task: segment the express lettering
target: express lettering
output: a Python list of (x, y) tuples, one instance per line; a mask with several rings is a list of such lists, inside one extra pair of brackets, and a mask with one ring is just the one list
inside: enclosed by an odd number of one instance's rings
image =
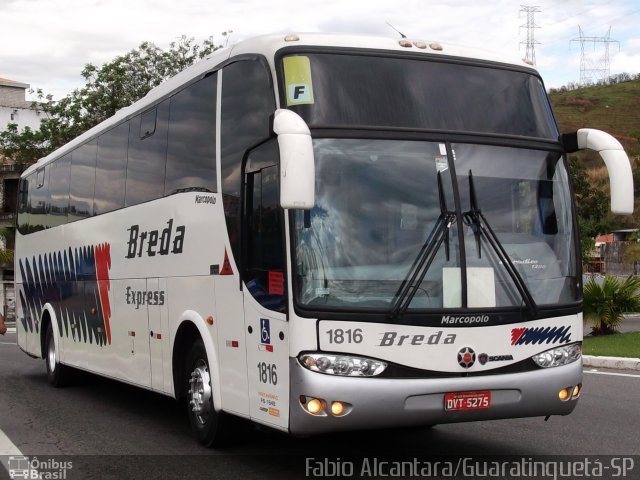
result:
[(160, 232), (160, 230), (140, 231), (139, 225), (132, 225), (127, 231), (129, 232), (128, 251), (126, 258), (142, 257), (143, 253), (150, 257), (157, 255), (180, 254), (183, 250), (185, 233), (186, 229), (184, 225), (176, 227), (175, 232), (173, 230), (173, 218), (167, 222), (167, 227)]
[(126, 303), (129, 305), (135, 305), (136, 310), (139, 309), (141, 305), (165, 305), (165, 291), (137, 291), (128, 286), (127, 286), (125, 295), (126, 297)]

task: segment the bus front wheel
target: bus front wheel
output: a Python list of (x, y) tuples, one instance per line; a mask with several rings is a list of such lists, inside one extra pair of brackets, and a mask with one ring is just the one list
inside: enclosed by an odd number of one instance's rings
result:
[(187, 357), (185, 375), (185, 386), (188, 415), (193, 435), (200, 444), (207, 447), (219, 447), (228, 444), (231, 438), (230, 434), (229, 417), (221, 411), (216, 412), (214, 408), (211, 375), (207, 355), (202, 339), (198, 338), (192, 346)]
[(47, 371), (47, 377), (52, 386), (57, 388), (65, 385), (68, 378), (68, 368), (60, 363), (59, 362), (59, 353), (56, 349), (52, 323), (49, 323), (47, 329), (45, 340), (46, 349), (44, 353)]

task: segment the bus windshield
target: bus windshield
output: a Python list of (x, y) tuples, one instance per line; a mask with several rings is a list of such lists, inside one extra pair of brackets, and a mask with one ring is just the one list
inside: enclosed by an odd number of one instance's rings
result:
[(384, 127), (524, 136), (557, 141), (559, 135), (542, 82), (538, 77), (528, 72), (506, 68), (497, 64), (487, 65), (452, 63), (442, 59), (429, 59), (406, 56), (374, 56), (337, 53), (291, 54), (282, 60), (282, 78), (286, 85), (288, 107), (302, 116), (310, 127)]
[[(408, 310), (477, 307), (521, 307), (524, 303), (523, 296), (507, 267), (511, 265), (525, 284), (524, 289), (538, 306), (575, 303), (578, 297), (573, 225), (568, 176), (561, 155), (557, 152), (500, 146), (422, 141), (324, 138), (314, 140), (316, 164), (316, 205), (310, 212), (296, 211), (294, 257), (297, 303), (320, 311), (322, 307), (389, 310), (433, 230), (443, 231), (439, 223), (444, 211), (448, 214), (442, 241), (432, 246), (433, 259), (411, 298)], [(479, 213), (508, 257), (506, 263), (486, 236), (480, 234), (473, 213)], [(466, 295), (462, 295), (462, 280), (466, 276)]]

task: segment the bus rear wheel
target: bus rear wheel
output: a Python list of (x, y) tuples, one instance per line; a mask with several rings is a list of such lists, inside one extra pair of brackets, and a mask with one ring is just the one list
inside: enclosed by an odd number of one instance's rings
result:
[(206, 447), (222, 447), (231, 442), (231, 431), (230, 418), (221, 411), (217, 412), (214, 407), (211, 377), (207, 355), (202, 339), (198, 338), (192, 346), (187, 356), (185, 375), (185, 386), (187, 409), (192, 432), (195, 439), (202, 445)]
[(47, 329), (45, 340), (45, 351), (44, 353), (47, 371), (47, 376), (51, 385), (57, 388), (64, 386), (67, 382), (69, 374), (67, 367), (59, 363), (59, 354), (55, 346), (55, 341), (52, 324), (49, 322)]

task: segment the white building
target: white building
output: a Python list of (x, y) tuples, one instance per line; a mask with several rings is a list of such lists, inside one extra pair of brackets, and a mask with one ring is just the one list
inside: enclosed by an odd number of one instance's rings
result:
[[(33, 130), (37, 130), (45, 114), (32, 106), (32, 102), (26, 100), (26, 92), (30, 85), (0, 77), (0, 132), (6, 130), (9, 124), (17, 124), (19, 130), (29, 127)], [(14, 237), (19, 174), (29, 165), (18, 165), (4, 159), (0, 151), (0, 228), (9, 229), (10, 233), (6, 241), (0, 238), (0, 247), (14, 249)], [(0, 264), (0, 312), (4, 314), (9, 321), (13, 320), (15, 307), (14, 278), (14, 264)]]
[(32, 107), (32, 102), (26, 100), (26, 91), (31, 85), (0, 77), (0, 131), (5, 130), (8, 124), (13, 123), (17, 124), (19, 128), (29, 127), (34, 130), (38, 129), (43, 116), (43, 112)]

